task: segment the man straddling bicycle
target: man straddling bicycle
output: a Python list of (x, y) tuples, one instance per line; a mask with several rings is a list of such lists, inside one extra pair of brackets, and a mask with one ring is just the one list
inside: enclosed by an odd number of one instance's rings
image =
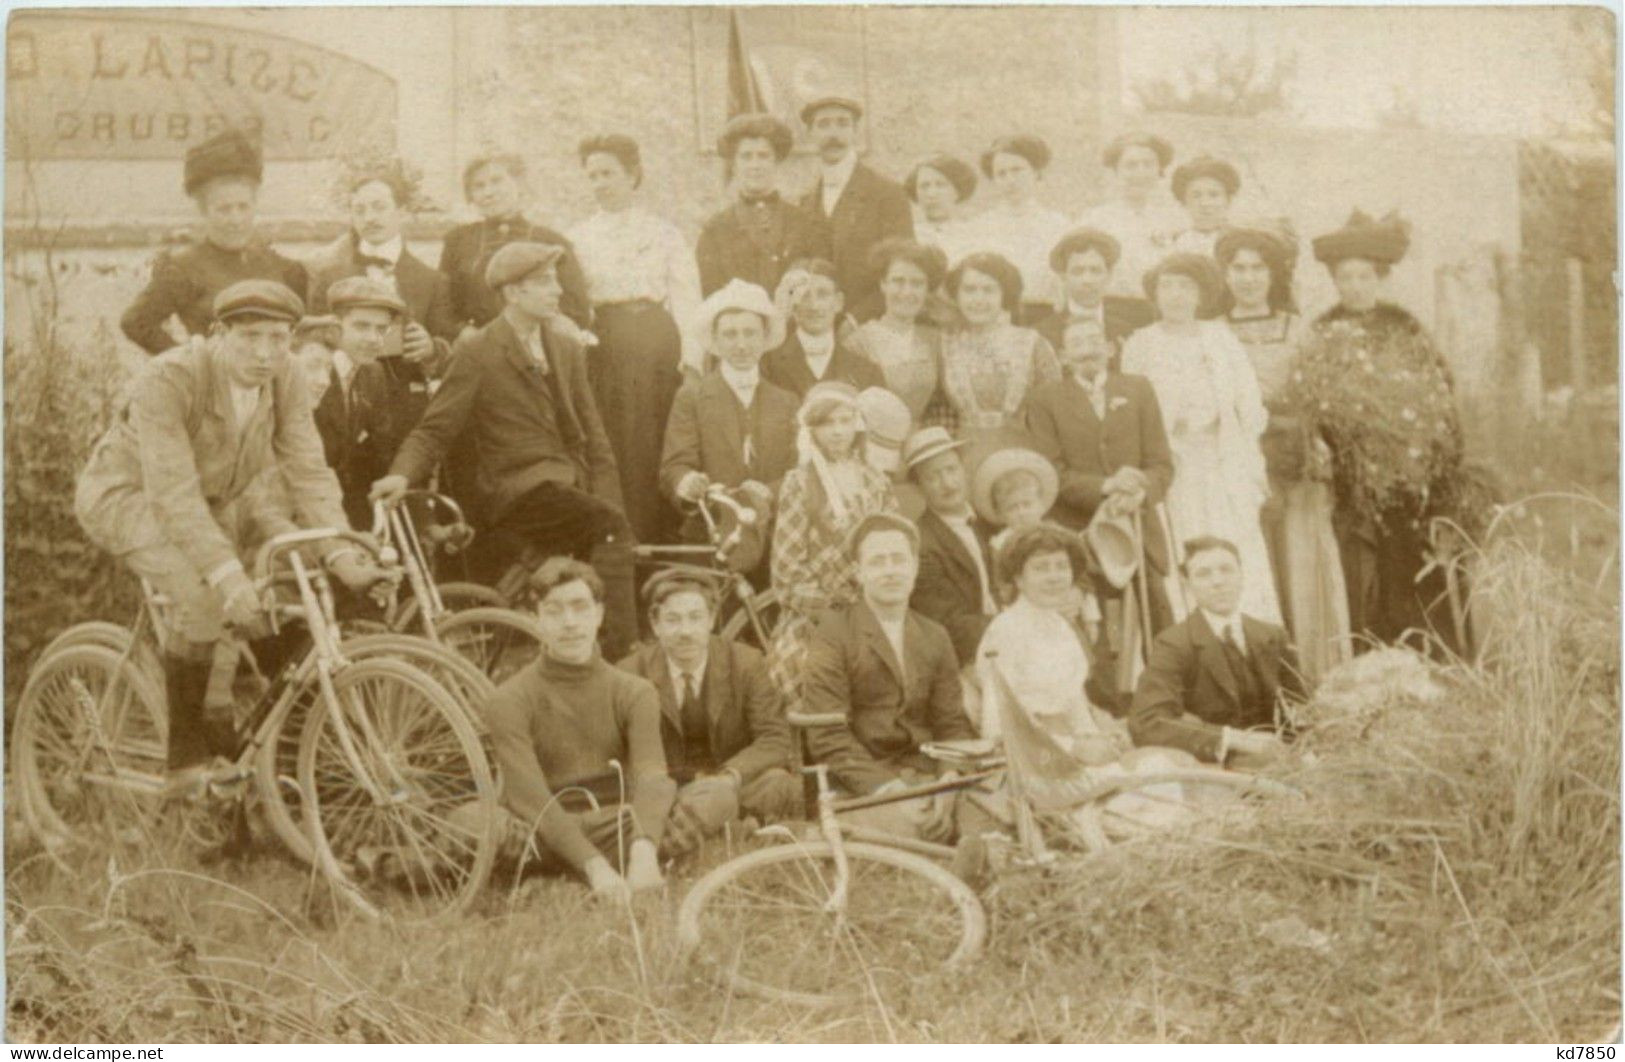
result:
[(442, 385), (396, 455), (389, 473), (373, 484), (372, 499), (394, 501), (412, 485), (422, 485), (456, 444), (473, 441), (474, 476), (485, 510), (482, 549), (488, 582), (529, 551), (589, 559), (606, 587), (605, 654), (616, 659), (631, 647), (637, 631), (631, 531), (623, 511), (617, 466), (590, 389), (582, 346), (554, 326), (562, 290), (556, 271), (564, 248), (544, 243), (515, 242), (498, 249), (486, 267), (485, 280), (505, 300), (503, 312), (484, 327), (458, 341)]
[[(258, 541), (302, 526), (348, 529), (336, 478), (325, 462), (305, 382), (288, 355), (292, 329), (304, 311), (300, 298), (283, 283), (248, 279), (223, 289), (212, 303), (215, 321), (210, 335), (173, 349), (143, 366), (120, 414), (98, 443), (76, 484), (75, 513), (91, 541), (114, 554), (171, 602), (163, 648), (168, 727), (166, 792), (199, 791), (211, 776), (211, 758), (232, 753), (233, 736), (206, 724), (205, 700), (214, 648), (227, 626), (256, 629), (265, 607), (239, 556)], [(322, 561), (346, 587), (361, 591), (392, 576), (352, 543), (327, 544)]]

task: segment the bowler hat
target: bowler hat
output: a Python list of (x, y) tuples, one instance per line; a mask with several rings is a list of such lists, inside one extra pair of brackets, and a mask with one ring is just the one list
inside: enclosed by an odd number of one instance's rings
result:
[(999, 480), (1012, 472), (1025, 471), (1032, 473), (1038, 480), (1043, 501), (1042, 506), (1046, 512), (1052, 508), (1058, 495), (1059, 485), (1058, 475), (1052, 463), (1037, 452), (1023, 447), (1008, 447), (989, 454), (976, 468), (972, 483), (972, 502), (977, 514), (990, 523), (1001, 524), (994, 505), (994, 489)]
[(229, 129), (190, 148), (185, 154), (183, 184), (186, 195), (192, 196), (209, 181), (224, 177), (242, 177), (259, 184), (263, 175), (263, 159), (259, 146), (240, 130)]
[(910, 435), (903, 445), (901, 456), (903, 466), (906, 471), (912, 472), (915, 467), (941, 454), (958, 450), (967, 445), (966, 440), (955, 440), (946, 429), (940, 426), (932, 426), (917, 431)]
[(304, 315), (304, 303), (291, 289), (279, 282), (265, 279), (252, 279), (236, 282), (216, 294), (212, 307), (215, 319), (222, 322), (242, 317), (249, 317), (285, 321), (290, 324), (297, 324)]
[(329, 287), (326, 300), (336, 314), (352, 308), (374, 308), (384, 310), (398, 316), (405, 316), (407, 310), (393, 286), (364, 275), (355, 275), (338, 280)]
[(819, 109), (826, 107), (838, 107), (848, 110), (853, 116), (854, 120), (861, 119), (864, 113), (862, 105), (854, 99), (840, 95), (824, 95), (816, 98), (803, 105), (798, 113), (803, 124), (810, 126), (813, 117)]
[(565, 254), (564, 248), (553, 244), (529, 241), (516, 241), (504, 245), (492, 255), (485, 268), (485, 282), (493, 291), (500, 291), (504, 285), (520, 281), (533, 272), (556, 262)]

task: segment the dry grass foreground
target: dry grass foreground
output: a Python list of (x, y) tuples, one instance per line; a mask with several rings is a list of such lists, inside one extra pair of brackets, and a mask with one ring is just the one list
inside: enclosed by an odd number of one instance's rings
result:
[(838, 1011), (800, 1010), (734, 997), (677, 958), (672, 918), (689, 876), (629, 909), (598, 906), (570, 881), (496, 882), (482, 911), (454, 925), (402, 928), (366, 924), (335, 908), (307, 873), (271, 855), (205, 868), (184, 856), (150, 850), (138, 866), (90, 855), (59, 865), (15, 829), (7, 829), (7, 1035), (13, 1041), (645, 1041), (836, 1040), (959, 1041), (1586, 1041), (1616, 1030), (1620, 1012), (1620, 724), (1617, 568), (1605, 564), (1594, 580), (1552, 567), (1514, 535), (1503, 535), (1485, 551), (1474, 595), (1484, 625), (1482, 662), (1427, 676), (1401, 653), (1366, 657), (1356, 675), (1329, 685), (1308, 711), (1310, 762), (1289, 778), (1307, 794), (1209, 836), (1162, 834), (1044, 870), (1008, 869), (985, 896), (992, 920), (989, 954), (963, 972), (923, 970), (905, 992)]

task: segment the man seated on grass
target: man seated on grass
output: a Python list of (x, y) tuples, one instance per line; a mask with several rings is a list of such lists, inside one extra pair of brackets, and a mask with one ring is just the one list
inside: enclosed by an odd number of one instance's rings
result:
[(565, 866), (584, 875), (595, 893), (614, 897), (663, 885), (656, 854), (675, 795), (661, 742), (660, 698), (650, 682), (609, 665), (599, 654), (597, 636), (604, 617), (604, 585), (592, 567), (570, 558), (554, 557), (543, 562), (529, 579), (543, 636), (543, 655), (499, 687), (486, 712), (505, 807), (512, 813), (503, 851), (533, 846), (529, 854), (546, 864)]
[(1280, 759), (1289, 752), (1276, 727), (1276, 707), (1280, 697), (1302, 698), (1304, 691), (1296, 655), (1284, 629), (1240, 613), (1243, 576), (1237, 547), (1227, 540), (1205, 536), (1186, 541), (1180, 571), (1198, 607), (1182, 622), (1162, 632), (1154, 642), (1134, 696), (1129, 725), (1135, 744), (1168, 746), (1188, 751), (1203, 761), (1242, 769), (1259, 768)]
[(743, 814), (768, 822), (793, 816), (800, 810), (801, 782), (789, 772), (790, 739), (779, 694), (771, 683), (763, 653), (742, 643), (726, 641), (712, 633), (718, 604), (714, 587), (691, 574), (670, 570), (653, 575), (644, 590), (651, 627), (657, 640), (621, 662), (619, 667), (650, 682), (659, 693), (662, 736), (668, 770), (679, 786), (661, 854), (672, 857), (685, 854)]
[[(922, 743), (976, 737), (963, 708), (958, 661), (950, 637), (941, 625), (908, 608), (918, 569), (919, 537), (913, 523), (895, 514), (875, 513), (858, 522), (849, 539), (863, 597), (853, 607), (824, 614), (815, 636), (807, 666), (806, 695), (809, 712), (844, 715), (846, 724), (818, 728), (809, 736), (814, 761), (828, 764), (833, 781), (843, 790), (860, 795), (900, 789), (931, 780), (939, 766), (919, 752)], [(849, 813), (852, 819), (872, 828), (946, 843), (955, 832), (956, 795), (948, 792)]]

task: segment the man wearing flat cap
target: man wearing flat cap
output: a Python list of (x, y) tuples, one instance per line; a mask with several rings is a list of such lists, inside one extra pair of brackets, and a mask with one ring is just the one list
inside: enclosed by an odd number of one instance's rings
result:
[(879, 276), (870, 258), (873, 246), (888, 237), (914, 238), (911, 206), (900, 185), (876, 172), (857, 158), (856, 143), (863, 107), (853, 98), (837, 95), (816, 97), (801, 108), (800, 116), (820, 159), (820, 179), (801, 201), (802, 208), (829, 221), (837, 281), (853, 316), (861, 322), (879, 316), (884, 308), (878, 289)]
[(459, 339), (442, 385), (396, 455), (389, 474), (374, 484), (373, 497), (396, 498), (411, 485), (422, 485), (457, 442), (473, 455), (470, 478), (479, 492), (479, 564), (488, 583), (529, 552), (569, 555), (592, 563), (605, 584), (604, 652), (613, 659), (624, 653), (636, 636), (630, 529), (622, 507), (617, 465), (590, 389), (582, 346), (555, 323), (562, 289), (557, 271), (564, 249), (547, 244), (516, 241), (495, 252), (486, 269), (486, 282), (504, 299), (504, 311), (489, 324)]
[[(287, 354), (293, 328), (303, 314), (302, 302), (289, 288), (273, 280), (247, 280), (229, 286), (213, 299), (214, 332), (150, 360), (136, 376), (126, 406), (96, 446), (77, 483), (74, 512), (89, 538), (171, 599), (162, 636), (168, 715), (168, 784), (173, 791), (190, 792), (208, 781), (211, 757), (234, 753), (234, 742), (207, 726), (204, 705), (213, 651), (227, 624), (253, 630), (261, 620), (261, 600), (239, 557), (245, 549), (296, 526), (348, 528), (337, 480), (324, 460), (302, 372)], [(355, 544), (335, 541), (323, 549), (326, 567), (349, 588), (361, 590), (388, 576)], [(266, 489), (279, 479), (283, 490)]]
[(734, 201), (704, 224), (695, 249), (703, 294), (708, 296), (736, 278), (773, 292), (791, 263), (802, 258), (829, 258), (834, 248), (827, 219), (780, 197), (776, 184), (779, 167), (793, 149), (793, 136), (788, 126), (768, 113), (738, 115), (727, 123), (717, 143)]
[(241, 131), (228, 130), (187, 150), (182, 187), (198, 208), (202, 224), (201, 238), (181, 249), (162, 251), (154, 260), (150, 282), (120, 318), (124, 335), (150, 354), (159, 354), (174, 346), (181, 336), (206, 335), (213, 318), (213, 300), (222, 290), (243, 279), (275, 280), (296, 292), (306, 291), (305, 267), (273, 250), (255, 233), (254, 222), (263, 164), (259, 146)]

